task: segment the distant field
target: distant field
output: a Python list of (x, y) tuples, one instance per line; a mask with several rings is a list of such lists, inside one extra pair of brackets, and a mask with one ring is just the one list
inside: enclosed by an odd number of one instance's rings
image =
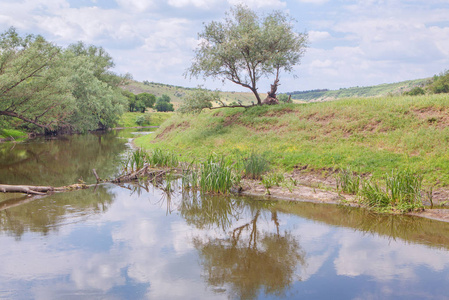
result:
[[(164, 94), (168, 95), (171, 99), (171, 101), (174, 105), (175, 109), (179, 107), (183, 100), (182, 101), (183, 97), (192, 89), (178, 86), (166, 85), (168, 84), (154, 83), (152, 82), (147, 85), (141, 82), (133, 81), (128, 85), (123, 88), (135, 94), (146, 92), (153, 94), (157, 97), (159, 97)], [(249, 104), (253, 101), (255, 101), (255, 97), (252, 93), (238, 92), (221, 92), (222, 100), (229, 103), (240, 100), (245, 104)], [(262, 99), (266, 97), (266, 94), (261, 94)]]
[[(144, 114), (138, 112), (125, 112), (121, 117), (117, 125), (117, 127), (136, 127), (140, 126), (140, 125), (136, 123), (136, 118)], [(172, 112), (146, 112), (146, 114), (150, 114), (150, 124), (146, 124), (142, 126), (157, 126), (161, 125), (164, 121), (172, 117), (174, 113)]]
[(304, 91), (291, 92), (292, 98), (293, 99), (305, 101), (324, 101), (333, 100), (341, 98), (362, 97), (368, 97), (393, 96), (401, 95), (402, 93), (410, 90), (414, 87), (423, 87), (432, 79), (430, 78), (412, 80), (395, 83), (376, 85), (377, 86), (360, 87), (344, 88), (337, 90), (326, 90)]
[[(312, 101), (328, 101), (343, 98), (366, 97), (375, 97), (394, 96), (401, 95), (403, 92), (408, 91), (417, 86), (422, 87), (429, 83), (430, 78), (411, 80), (395, 83), (383, 84), (374, 86), (362, 87), (343, 88), (338, 90), (324, 90), (302, 91), (297, 91), (286, 93), (292, 95), (292, 99), (295, 103), (299, 103)], [(130, 85), (123, 87), (135, 94), (146, 92), (153, 94), (158, 97), (166, 93), (170, 98), (176, 109), (182, 102), (184, 96), (192, 89), (183, 87), (151, 82), (146, 85), (142, 82), (132, 81)], [(221, 92), (222, 100), (229, 104), (230, 103), (240, 101), (245, 104), (251, 104), (255, 99), (254, 95), (249, 92)], [(263, 100), (266, 96), (265, 93), (259, 94)]]

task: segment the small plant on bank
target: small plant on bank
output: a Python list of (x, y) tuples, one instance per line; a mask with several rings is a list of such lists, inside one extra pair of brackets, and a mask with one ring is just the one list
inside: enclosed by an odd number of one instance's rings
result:
[(267, 160), (261, 155), (254, 152), (252, 152), (243, 162), (243, 166), (245, 177), (252, 179), (261, 179), (262, 175), (268, 171), (269, 169), (269, 164)]
[(199, 179), (198, 184), (200, 191), (204, 192), (208, 192), (226, 194), (229, 192), (232, 186), (240, 182), (240, 177), (236, 173), (232, 166), (230, 161), (226, 161), (224, 155), (218, 158), (211, 155), (207, 160), (199, 165)]
[(361, 202), (365, 204), (369, 207), (382, 212), (392, 210), (397, 210), (401, 212), (405, 212), (415, 210), (423, 207), (421, 195), (422, 176), (413, 173), (409, 170), (402, 171), (393, 171), (385, 176), (385, 188), (381, 187), (378, 182), (364, 181), (360, 192), (361, 196)]
[(360, 176), (358, 175), (348, 167), (348, 168), (342, 170), (336, 174), (336, 178), (337, 190), (340, 190), (345, 193), (354, 195), (358, 194), (360, 187)]
[(264, 186), (266, 190), (266, 194), (270, 195), (271, 194), (269, 190), (271, 188), (274, 186), (280, 186), (283, 181), (284, 181), (284, 177), (283, 174), (279, 173), (269, 173), (269, 174), (262, 176), (262, 183)]
[(146, 113), (141, 115), (140, 115), (136, 117), (135, 123), (140, 126), (149, 125), (151, 120), (150, 114)]

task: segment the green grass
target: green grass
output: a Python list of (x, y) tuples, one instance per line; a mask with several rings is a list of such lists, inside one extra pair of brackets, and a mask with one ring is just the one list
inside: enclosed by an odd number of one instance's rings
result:
[(189, 161), (192, 157), (205, 158), (211, 153), (225, 154), (231, 157), (248, 156), (253, 152), (260, 153), (277, 170), (290, 171), (299, 166), (308, 165), (308, 169), (317, 169), (338, 166), (343, 169), (349, 167), (363, 173), (370, 173), (378, 177), (395, 169), (401, 170), (408, 169), (422, 174), (426, 185), (449, 185), (449, 121), (447, 117), (449, 110), (449, 95), (427, 95), (414, 97), (406, 96), (375, 98), (356, 98), (325, 102), (254, 107), (246, 110), (242, 108), (205, 111), (198, 115), (177, 115), (163, 124), (154, 134), (137, 138), (136, 144), (147, 149), (162, 148), (174, 150), (182, 155), (180, 160)]
[(24, 132), (19, 130), (13, 129), (0, 129), (0, 139), (11, 139), (18, 140), (23, 139), (27, 137), (27, 133)]
[(322, 99), (336, 99), (352, 97), (375, 97), (391, 95), (400, 95), (404, 92), (409, 91), (415, 87), (423, 87), (431, 81), (431, 78), (423, 78), (425, 79), (410, 80), (396, 83), (382, 84), (374, 86), (344, 88), (337, 90), (293, 92), (292, 95), (292, 99), (307, 101)]
[[(117, 127), (139, 127), (140, 125), (136, 123), (137, 118), (140, 116), (145, 115), (139, 112), (127, 112), (122, 115)], [(150, 114), (150, 124), (145, 126), (159, 126), (164, 122), (173, 116), (172, 112), (147, 112), (144, 114)]]
[(401, 171), (393, 171), (383, 177), (384, 183), (382, 186), (377, 182), (371, 180), (363, 182), (360, 192), (361, 198), (361, 202), (369, 207), (378, 211), (382, 211), (397, 210), (401, 212), (411, 211), (415, 209), (423, 207), (422, 198), (422, 176), (415, 174), (409, 170), (403, 170)]

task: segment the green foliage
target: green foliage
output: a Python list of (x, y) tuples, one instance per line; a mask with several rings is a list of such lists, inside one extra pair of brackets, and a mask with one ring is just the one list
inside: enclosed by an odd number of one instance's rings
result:
[(288, 96), (290, 95), (284, 94), (279, 94), (277, 97), (280, 102), (285, 103), (292, 103), (292, 101), (290, 97)]
[(140, 101), (140, 105), (138, 105), (138, 106), (143, 113), (147, 107), (152, 108), (154, 105), (156, 101), (156, 99), (155, 95), (149, 93), (143, 92), (145, 93), (141, 93), (136, 96), (136, 99), (139, 104)]
[(135, 123), (140, 126), (149, 125), (151, 123), (151, 119), (150, 114), (146, 113), (142, 115), (140, 115), (136, 118)]
[(148, 161), (150, 165), (160, 167), (177, 167), (179, 163), (178, 156), (175, 152), (167, 150), (163, 150), (158, 148), (152, 150), (148, 157)]
[(13, 27), (0, 35), (0, 115), (16, 118), (31, 124), (32, 129), (40, 128), (41, 131), (68, 130), (84, 131), (114, 126), (122, 112), (126, 102), (118, 87), (126, 82), (131, 76), (118, 76), (108, 70), (114, 66), (111, 58), (101, 47), (91, 46), (86, 46), (82, 43), (71, 45), (65, 50), (46, 41), (43, 37), (30, 35), (21, 38)]
[(405, 92), (402, 94), (410, 96), (425, 95), (425, 90), (423, 88), (419, 87), (414, 87), (414, 88), (407, 92)]
[(162, 96), (158, 98), (154, 107), (158, 112), (165, 112), (174, 111), (174, 108), (172, 103), (170, 103), (170, 98), (168, 95), (164, 94)]
[(224, 156), (217, 157), (210, 155), (208, 159), (204, 162), (199, 164), (199, 180), (198, 184), (200, 191), (204, 192), (208, 192), (225, 194), (229, 193), (231, 187), (240, 182), (240, 178), (235, 173), (231, 164), (229, 161), (226, 161)]
[(177, 111), (181, 113), (199, 113), (205, 108), (212, 108), (213, 104), (220, 102), (220, 96), (218, 91), (213, 92), (202, 88), (199, 88), (189, 92), (185, 98), (182, 104)]
[(361, 202), (369, 207), (379, 211), (398, 210), (402, 212), (406, 212), (420, 208), (423, 206), (421, 197), (422, 176), (414, 174), (409, 170), (404, 170), (402, 171), (392, 171), (391, 174), (386, 174), (384, 177), (385, 186), (383, 189), (379, 183), (372, 180), (363, 182), (362, 187), (360, 192), (361, 196)]
[(260, 179), (263, 174), (269, 170), (269, 164), (267, 160), (261, 155), (257, 153), (253, 152), (251, 152), (251, 153), (247, 158), (243, 160), (243, 167), (245, 175), (245, 177), (253, 179)]
[(269, 189), (273, 187), (273, 186), (277, 186), (279, 187), (284, 180), (284, 178), (283, 174), (279, 173), (269, 173), (266, 175), (262, 176), (262, 183), (264, 186), (266, 190), (266, 194), (270, 195), (270, 193)]
[[(287, 171), (308, 166), (305, 170), (328, 168), (337, 165), (343, 169), (356, 166), (358, 174), (369, 173), (379, 177), (389, 170), (409, 168), (422, 171), (426, 185), (437, 183), (444, 186), (449, 184), (449, 165), (445, 159), (449, 148), (448, 127), (439, 126), (445, 124), (444, 117), (449, 108), (448, 97), (442, 94), (411, 97), (406, 96), (349, 99), (315, 103), (289, 104), (274, 106), (256, 106), (248, 109), (238, 108), (203, 111), (200, 115), (177, 114), (165, 123), (152, 135), (136, 138), (135, 144), (150, 149), (155, 147), (171, 149), (175, 149), (181, 153), (184, 160), (190, 161), (191, 157), (206, 157), (212, 152), (234, 156), (237, 149), (242, 153), (265, 153), (265, 158), (273, 168)], [(432, 118), (439, 120), (432, 123), (425, 121)], [(270, 151), (266, 153), (269, 144)]]
[(336, 180), (337, 188), (345, 193), (352, 194), (354, 195), (359, 193), (360, 187), (360, 183), (361, 179), (359, 175), (355, 173), (352, 169), (348, 167), (348, 168), (341, 170), (336, 175)]
[(238, 5), (232, 8), (223, 22), (214, 21), (206, 25), (203, 32), (198, 35), (202, 42), (195, 52), (193, 63), (187, 73), (194, 77), (204, 76), (224, 80), (228, 80), (251, 90), (256, 98), (259, 105), (262, 101), (257, 91), (257, 82), (261, 77), (276, 74), (276, 80), (281, 70), (291, 72), (294, 65), (298, 64), (305, 51), (307, 40), (307, 34), (295, 32), (291, 17), (279, 11), (275, 11), (263, 18), (259, 17), (257, 13), (242, 5)]
[(15, 140), (18, 139), (22, 138), (27, 137), (27, 134), (19, 130), (11, 129), (0, 129), (0, 139), (7, 138), (11, 138)]
[(449, 69), (445, 71), (440, 74), (433, 77), (433, 82), (429, 87), (429, 88), (432, 92), (436, 94), (443, 93), (449, 93)]
[(417, 87), (421, 87), (427, 85), (430, 79), (426, 78), (424, 79), (410, 80), (396, 83), (382, 84), (374, 86), (360, 87), (341, 88), (337, 90), (332, 90), (322, 89), (306, 91), (295, 91), (291, 93), (293, 99), (305, 101), (310, 101), (322, 99), (337, 99), (355, 97), (374, 97), (397, 96), (404, 93), (402, 92)]

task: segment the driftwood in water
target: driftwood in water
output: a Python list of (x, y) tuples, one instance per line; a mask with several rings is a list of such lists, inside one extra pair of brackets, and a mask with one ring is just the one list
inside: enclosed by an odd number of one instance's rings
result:
[[(74, 184), (62, 187), (42, 186), (18, 185), (10, 185), (0, 184), (0, 192), (9, 193), (22, 193), (34, 195), (45, 195), (51, 192), (63, 192), (81, 189), (85, 189), (94, 185), (87, 185), (83, 183), (81, 184)], [(145, 177), (149, 179), (157, 179), (162, 177), (167, 171), (159, 170), (150, 170), (148, 165), (145, 165), (144, 167), (136, 171), (131, 172), (118, 177), (112, 180), (101, 180), (97, 173), (95, 169), (93, 169), (93, 173), (96, 177), (97, 183), (102, 182), (123, 183), (137, 180), (137, 179)]]
[(35, 195), (44, 195), (49, 192), (59, 191), (59, 192), (75, 190), (88, 188), (90, 186), (83, 184), (74, 184), (67, 186), (60, 187), (44, 186), (40, 186), (18, 185), (8, 185), (0, 184), (0, 192), (9, 193), (23, 193)]
[(133, 171), (127, 174), (120, 176), (110, 182), (115, 183), (121, 183), (128, 182), (136, 180), (140, 178), (146, 177), (150, 179), (154, 179), (160, 177), (166, 173), (168, 171), (158, 170), (153, 170), (149, 169), (149, 165), (145, 165), (144, 167), (136, 171)]

